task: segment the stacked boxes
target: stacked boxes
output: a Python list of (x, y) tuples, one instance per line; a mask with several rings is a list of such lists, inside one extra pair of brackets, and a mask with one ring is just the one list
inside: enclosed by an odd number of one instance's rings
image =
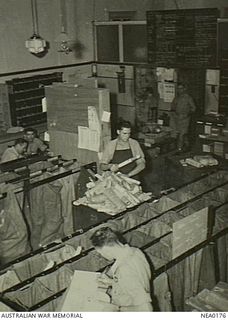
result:
[(218, 122), (218, 121), (214, 123), (213, 121), (209, 122), (203, 121), (199, 120), (201, 121), (197, 121), (197, 132), (198, 136), (200, 139), (200, 148), (202, 152), (211, 153), (224, 158), (228, 160), (228, 128), (225, 127), (225, 122), (223, 121)]
[(214, 149), (213, 153), (216, 155), (223, 157), (224, 153), (224, 144), (225, 143), (221, 142), (216, 141), (215, 143), (214, 141)]
[(194, 297), (189, 298), (186, 302), (186, 307), (187, 311), (201, 311), (199, 312), (206, 311), (212, 312), (215, 311), (227, 311), (228, 309), (228, 284), (224, 282), (219, 282), (212, 290), (204, 289), (197, 295)]

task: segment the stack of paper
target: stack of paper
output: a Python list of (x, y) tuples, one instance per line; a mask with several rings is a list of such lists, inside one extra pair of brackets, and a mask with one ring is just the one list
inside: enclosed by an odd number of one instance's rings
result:
[(61, 306), (59, 306), (58, 310), (63, 312), (63, 311), (67, 312), (71, 311), (75, 312), (76, 311), (114, 311), (113, 308), (114, 308), (110, 303), (110, 297), (103, 291), (98, 287), (98, 278), (100, 273), (96, 272), (80, 271), (75, 271), (70, 285), (62, 300)]

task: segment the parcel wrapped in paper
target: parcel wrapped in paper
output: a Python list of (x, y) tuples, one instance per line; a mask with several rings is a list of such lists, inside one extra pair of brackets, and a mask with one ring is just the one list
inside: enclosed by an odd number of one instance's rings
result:
[(135, 206), (150, 199), (152, 194), (143, 192), (139, 181), (128, 177), (123, 174), (119, 173), (104, 172), (102, 175), (97, 175), (98, 179), (97, 181), (92, 181), (87, 184), (87, 190), (85, 193), (84, 197), (77, 199), (79, 200), (74, 201), (74, 205), (85, 205), (95, 209), (100, 212), (104, 212), (113, 215), (122, 212), (127, 209)]

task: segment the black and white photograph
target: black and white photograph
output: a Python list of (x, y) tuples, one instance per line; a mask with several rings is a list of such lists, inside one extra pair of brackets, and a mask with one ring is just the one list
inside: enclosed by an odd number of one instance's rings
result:
[(225, 318), (228, 313), (228, 0), (0, 0), (0, 318), (89, 318), (98, 313), (100, 320), (121, 312), (150, 317), (150, 312), (155, 312), (158, 316), (178, 315), (201, 318)]

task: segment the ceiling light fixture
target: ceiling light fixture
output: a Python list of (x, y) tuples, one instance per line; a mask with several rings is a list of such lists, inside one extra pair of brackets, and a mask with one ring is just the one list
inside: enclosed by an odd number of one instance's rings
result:
[(67, 22), (66, 5), (65, 0), (60, 0), (60, 15), (61, 27), (61, 31), (59, 35), (56, 40), (56, 41), (58, 44), (58, 52), (62, 52), (67, 54), (71, 52), (72, 52), (72, 47), (71, 49), (72, 43), (72, 42), (69, 38), (68, 34), (67, 33)]
[(46, 45), (46, 41), (39, 35), (38, 28), (38, 22), (37, 9), (37, 5), (36, 0), (31, 0), (32, 17), (33, 29), (33, 34), (25, 43), (26, 48), (33, 54), (37, 55), (45, 51)]

